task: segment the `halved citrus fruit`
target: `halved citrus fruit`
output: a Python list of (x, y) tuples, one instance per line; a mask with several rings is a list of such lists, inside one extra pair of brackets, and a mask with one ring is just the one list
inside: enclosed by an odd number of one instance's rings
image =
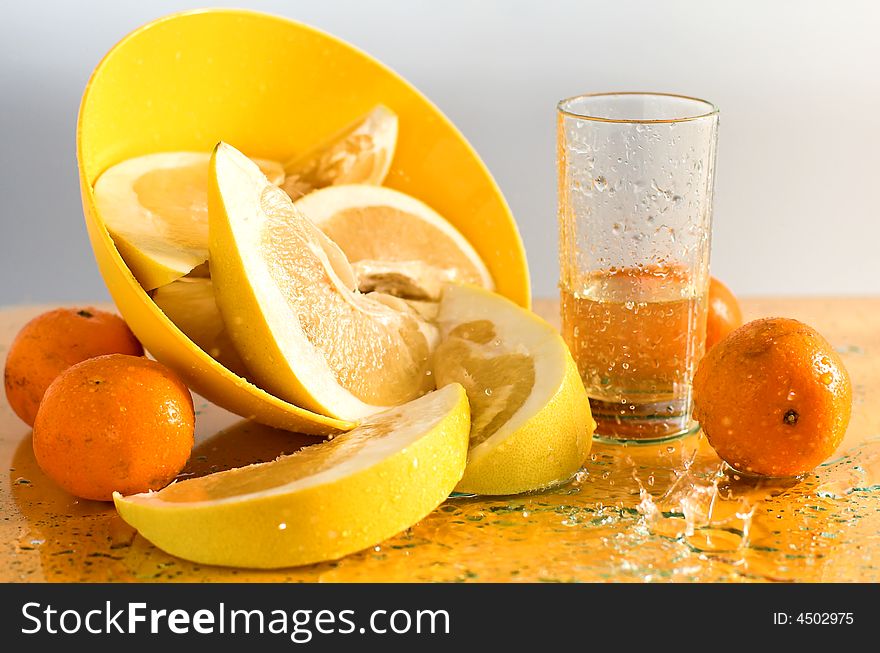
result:
[[(204, 262), (208, 255), (207, 178), (210, 154), (197, 152), (164, 152), (129, 159), (110, 168), (97, 179), (94, 190), (96, 203), (116, 246), (129, 268), (145, 290), (151, 290), (180, 278)], [(274, 184), (281, 183), (285, 177), (281, 163), (259, 160), (257, 164)]]
[(170, 554), (201, 563), (231, 566), (278, 568), (334, 559), (376, 544), (419, 521), (445, 500), (461, 476), (466, 462), (469, 421), (468, 401), (461, 386), (454, 384), (365, 420), (354, 430), (268, 463), (257, 464), (175, 483), (158, 492), (123, 497), (117, 493), (113, 497), (119, 514), (148, 540)]
[(304, 154), (296, 157), (284, 166), (287, 177), (281, 187), (295, 200), (314, 190), (337, 184), (359, 183), (381, 185), (388, 173), (396, 147), (398, 131), (398, 116), (384, 105), (378, 105), (367, 114), (357, 119), (332, 136)]
[(227, 329), (254, 382), (277, 397), (328, 416), (354, 420), (412, 399), (435, 387), (429, 369), (429, 358), (437, 331), (397, 298), (358, 293), (351, 268), (344, 254), (317, 227), (295, 210), (289, 196), (269, 182), (253, 162), (229, 145), (220, 142), (211, 161), (209, 183), (210, 256), (215, 295)]
[(231, 371), (244, 378), (249, 375), (230, 338), (215, 300), (213, 284), (209, 277), (185, 277), (154, 290), (151, 294), (154, 301), (179, 329), (204, 351)]
[(464, 282), (492, 289), (494, 285), (486, 266), (469, 242), (444, 218), (418, 199), (389, 188), (359, 184), (328, 187), (310, 194), (293, 204), (299, 212), (313, 222), (339, 246), (351, 263), (362, 291), (376, 290), (414, 299), (438, 299), (444, 285), (450, 282)]
[(512, 494), (549, 487), (567, 480), (580, 469), (590, 451), (595, 424), (591, 414), (587, 395), (569, 350), (556, 330), (537, 316), (496, 294), (475, 287), (449, 286), (444, 291), (437, 320), (441, 330), (441, 342), (435, 353), (434, 371), (438, 387), (456, 382), (464, 386), (470, 402), (472, 418), (468, 466), (457, 490), (461, 492), (490, 495)]

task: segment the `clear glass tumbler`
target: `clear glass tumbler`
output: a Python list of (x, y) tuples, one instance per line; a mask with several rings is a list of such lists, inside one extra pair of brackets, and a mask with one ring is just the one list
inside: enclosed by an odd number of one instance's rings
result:
[(616, 441), (658, 441), (692, 432), (692, 376), (705, 347), (713, 184), (719, 110), (709, 102), (689, 97), (648, 93), (610, 93), (577, 96), (558, 103), (558, 192), (561, 308), (564, 337), (572, 352), (589, 396), (599, 438)]

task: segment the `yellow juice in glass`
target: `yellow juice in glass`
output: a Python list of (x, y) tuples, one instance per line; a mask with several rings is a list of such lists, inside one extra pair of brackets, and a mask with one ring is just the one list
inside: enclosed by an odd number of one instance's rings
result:
[(706, 292), (689, 277), (686, 267), (650, 267), (617, 269), (589, 274), (577, 288), (563, 287), (561, 293), (563, 335), (571, 350), (588, 393), (594, 418), (598, 422), (597, 435), (612, 434), (618, 439), (648, 440), (665, 438), (688, 430), (691, 419), (691, 380), (704, 348), (707, 304)]

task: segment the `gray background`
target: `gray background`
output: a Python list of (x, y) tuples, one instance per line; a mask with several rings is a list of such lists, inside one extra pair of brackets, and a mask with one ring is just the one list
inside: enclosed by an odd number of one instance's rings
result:
[[(711, 270), (740, 294), (877, 294), (880, 290), (878, 196), (880, 164), (880, 3), (849, 1), (591, 1), (307, 1), (211, 0), (213, 6), (246, 6), (299, 19), (342, 37), (384, 61), (420, 88), (462, 129), (492, 170), (516, 215), (528, 252), (535, 294), (548, 296), (556, 293), (555, 102), (565, 96), (600, 90), (659, 90), (701, 96), (722, 107)], [(161, 1), (0, 2), (0, 304), (97, 300), (107, 296), (92, 257), (81, 214), (74, 149), (74, 128), (80, 96), (90, 72), (104, 53), (124, 35), (149, 19), (204, 3)]]

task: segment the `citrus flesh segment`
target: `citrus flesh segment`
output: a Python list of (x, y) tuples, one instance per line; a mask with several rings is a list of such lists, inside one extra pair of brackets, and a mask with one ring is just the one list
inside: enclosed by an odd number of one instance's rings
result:
[(418, 522), (446, 499), (462, 475), (466, 461), (470, 414), (464, 389), (454, 383), (442, 389), (368, 418), (352, 431), (268, 463), (252, 465), (175, 483), (160, 491), (123, 497), (117, 493), (113, 499), (122, 518), (158, 547), (171, 554), (200, 563), (230, 566), (275, 568), (335, 559), (378, 543)]
[[(121, 255), (139, 283), (148, 291), (169, 283), (185, 275), (207, 260), (208, 254), (207, 179), (210, 154), (197, 152), (165, 152), (128, 159), (108, 169), (97, 179), (94, 189), (98, 210)], [(282, 165), (276, 162), (257, 160), (257, 164), (274, 183), (282, 183), (284, 176)]]
[(318, 228), (296, 211), (289, 197), (266, 179), (253, 162), (229, 145), (220, 142), (212, 159), (209, 178), (209, 205), (211, 273), (218, 306), (235, 347), (256, 384), (279, 398), (331, 417), (356, 420), (387, 407), (408, 401), (434, 388), (428, 363), (437, 333), (418, 313), (402, 302), (390, 302), (376, 293), (363, 295), (354, 286), (354, 275), (344, 254)]
[(567, 480), (582, 466), (590, 451), (595, 423), (591, 416), (588, 398), (569, 350), (556, 330), (532, 313), (495, 294), (476, 287), (450, 286), (444, 290), (437, 319), (442, 339), (435, 352), (434, 373), (438, 387), (455, 382), (461, 383), (467, 391), (472, 411), (472, 422), (468, 466), (457, 490), (461, 492), (491, 495), (512, 494), (549, 487)]
[(177, 327), (205, 352), (235, 374), (244, 378), (248, 376), (246, 368), (238, 355), (226, 329), (215, 300), (213, 284), (209, 277), (192, 277), (188, 276), (156, 289), (151, 294), (154, 301)]
[(423, 202), (396, 190), (362, 184), (331, 186), (296, 200), (295, 208), (313, 222), (339, 246), (353, 265), (361, 291), (376, 290), (414, 299), (438, 299), (443, 287), (449, 282), (468, 283), (492, 289), (493, 280), (484, 263), (471, 244), (449, 222)]
[(293, 159), (285, 164), (286, 179), (281, 186), (294, 200), (314, 190), (333, 185), (357, 183), (381, 185), (389, 171), (397, 144), (398, 128), (398, 116), (384, 105), (378, 105), (367, 114), (357, 119), (332, 136), (304, 154)]

